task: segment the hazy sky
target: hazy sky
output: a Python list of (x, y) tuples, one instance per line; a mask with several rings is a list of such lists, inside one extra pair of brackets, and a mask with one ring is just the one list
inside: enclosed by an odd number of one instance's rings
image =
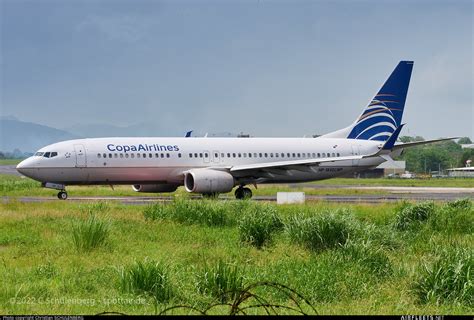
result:
[(472, 1), (236, 1), (131, 1), (1, 0), (1, 114), (16, 116), (23, 120), (64, 128), (79, 124), (99, 123), (127, 125), (143, 122), (155, 123), (159, 133), (179, 134), (191, 129), (203, 132), (248, 132), (256, 136), (299, 136), (332, 131), (350, 124), (361, 112), (400, 60), (415, 60), (414, 68), (403, 121), (408, 123), (402, 134), (419, 135), (429, 138), (444, 136), (474, 136), (473, 85), (473, 5)]

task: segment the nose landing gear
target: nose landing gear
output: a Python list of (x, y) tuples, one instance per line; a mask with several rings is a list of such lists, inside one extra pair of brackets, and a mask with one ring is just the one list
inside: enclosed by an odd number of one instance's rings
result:
[(66, 191), (60, 191), (57, 195), (58, 199), (62, 200), (66, 200), (68, 196)]
[(246, 199), (250, 199), (252, 196), (252, 192), (250, 188), (239, 186), (235, 191), (235, 195), (236, 199), (242, 200)]

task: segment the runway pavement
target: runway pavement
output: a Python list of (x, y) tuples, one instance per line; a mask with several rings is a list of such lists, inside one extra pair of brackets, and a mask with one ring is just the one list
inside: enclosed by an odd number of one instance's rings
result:
[[(462, 193), (438, 193), (397, 193), (385, 195), (306, 195), (306, 201), (321, 201), (341, 203), (378, 203), (395, 202), (403, 200), (420, 201), (430, 200), (439, 201), (449, 201), (461, 198), (469, 198), (474, 199), (474, 192)], [(147, 204), (155, 202), (167, 202), (172, 200), (172, 196), (156, 196), (116, 197), (111, 196), (107, 197), (77, 197), (72, 195), (65, 201), (73, 202), (108, 201), (116, 201), (125, 204), (134, 205)], [(38, 202), (61, 201), (54, 197), (18, 197), (15, 201), (26, 202)], [(252, 198), (255, 201), (276, 201), (276, 196), (256, 196)], [(221, 195), (218, 200), (234, 200), (234, 196)], [(2, 197), (2, 202), (8, 202), (14, 198), (9, 197)], [(192, 197), (192, 199), (201, 199), (201, 196), (197, 195)]]

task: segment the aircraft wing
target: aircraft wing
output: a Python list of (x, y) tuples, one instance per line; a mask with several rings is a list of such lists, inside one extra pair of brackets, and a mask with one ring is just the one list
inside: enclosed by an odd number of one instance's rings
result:
[(404, 149), (405, 148), (412, 147), (420, 145), (428, 144), (438, 142), (451, 140), (460, 138), (458, 137), (452, 137), (450, 138), (444, 138), (431, 140), (421, 141), (412, 142), (400, 144), (395, 144), (392, 148), (392, 150)]
[(342, 161), (355, 160), (359, 160), (368, 157), (363, 155), (359, 155), (355, 156), (335, 157), (313, 159), (295, 160), (284, 161), (263, 163), (250, 164), (246, 165), (239, 165), (231, 167), (230, 170), (231, 173), (236, 172), (240, 172), (256, 170), (263, 170), (280, 169), (284, 170), (293, 169), (303, 171), (311, 171), (310, 166), (317, 166), (322, 163), (337, 162)]

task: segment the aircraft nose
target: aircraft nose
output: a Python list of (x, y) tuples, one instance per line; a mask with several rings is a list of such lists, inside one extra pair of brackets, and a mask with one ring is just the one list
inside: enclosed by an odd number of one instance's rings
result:
[(28, 177), (33, 178), (31, 174), (34, 169), (34, 161), (31, 157), (22, 161), (16, 166), (16, 170), (23, 175)]

